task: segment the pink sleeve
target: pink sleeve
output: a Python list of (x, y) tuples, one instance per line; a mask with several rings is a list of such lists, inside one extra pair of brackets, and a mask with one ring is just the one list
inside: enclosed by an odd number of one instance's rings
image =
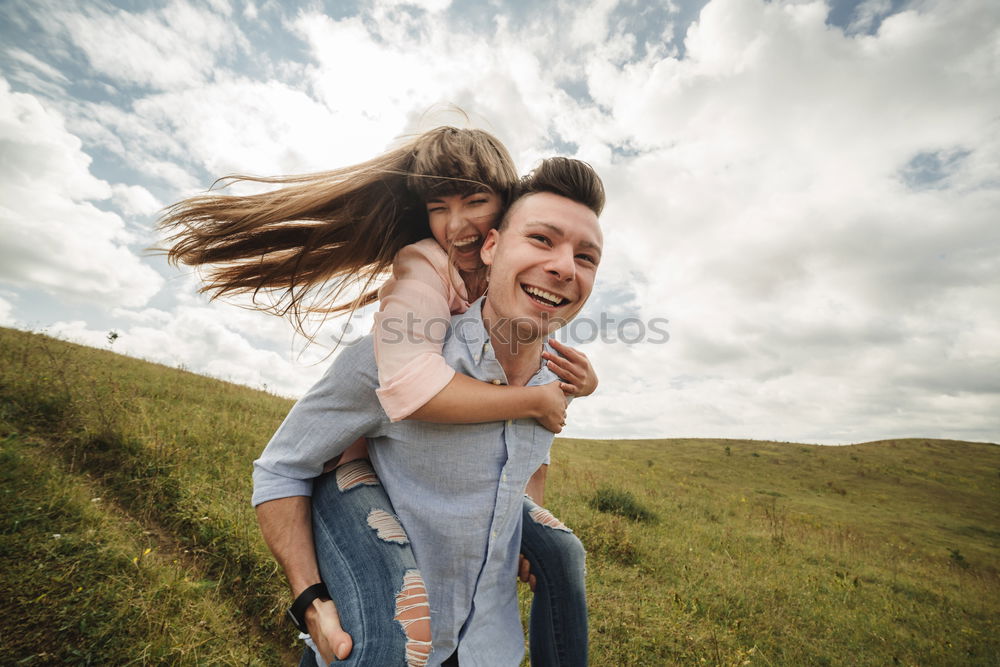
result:
[(404, 419), (429, 401), (450, 382), (455, 372), (445, 361), (441, 352), (453, 309), (461, 308), (464, 302), (452, 287), (447, 256), (432, 239), (405, 247), (395, 257), (392, 277), (380, 290), (380, 311), (375, 315), (373, 333), (380, 386), (375, 393), (391, 422)]

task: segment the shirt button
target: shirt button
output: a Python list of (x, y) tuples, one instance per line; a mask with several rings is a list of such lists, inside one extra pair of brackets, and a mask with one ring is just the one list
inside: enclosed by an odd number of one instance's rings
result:
[(510, 426), (513, 424), (513, 420), (507, 420), (507, 425)]
[(502, 381), (498, 379), (491, 380), (491, 381), (493, 385), (498, 385), (502, 384)]
[(506, 473), (502, 474), (502, 481), (506, 481), (507, 477)]

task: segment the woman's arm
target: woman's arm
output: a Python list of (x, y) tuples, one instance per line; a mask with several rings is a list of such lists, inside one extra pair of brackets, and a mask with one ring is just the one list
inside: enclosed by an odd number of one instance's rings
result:
[(440, 423), (477, 423), (510, 419), (535, 418), (544, 428), (558, 434), (564, 425), (567, 403), (566, 395), (558, 382), (554, 382), (544, 385), (525, 387), (499, 386), (477, 380), (456, 372), (448, 385), (426, 403), (409, 415), (410, 419)]

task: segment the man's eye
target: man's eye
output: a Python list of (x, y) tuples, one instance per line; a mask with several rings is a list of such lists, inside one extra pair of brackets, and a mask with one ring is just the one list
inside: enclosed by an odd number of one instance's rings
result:
[(577, 254), (577, 258), (588, 262), (592, 264), (596, 264), (596, 259), (592, 255), (584, 254)]

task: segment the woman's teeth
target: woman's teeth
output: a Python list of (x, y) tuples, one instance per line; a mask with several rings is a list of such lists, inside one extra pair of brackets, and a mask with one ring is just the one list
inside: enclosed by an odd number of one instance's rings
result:
[(478, 236), (472, 236), (466, 237), (453, 241), (452, 245), (456, 248), (460, 248), (468, 246), (478, 241), (480, 237)]

